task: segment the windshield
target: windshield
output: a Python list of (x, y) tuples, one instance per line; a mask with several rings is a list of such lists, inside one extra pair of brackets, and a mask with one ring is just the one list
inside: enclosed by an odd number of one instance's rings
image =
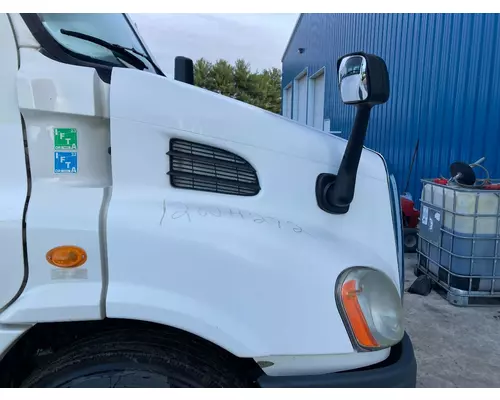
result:
[[(142, 53), (147, 54), (147, 51), (142, 44), (124, 14), (106, 14), (88, 13), (80, 14), (46, 13), (42, 13), (38, 15), (42, 24), (57, 42), (72, 52), (77, 53), (108, 64), (113, 64), (117, 66), (124, 66), (123, 61), (116, 54), (102, 46), (88, 41), (62, 34), (59, 30), (64, 29), (78, 32), (93, 36), (108, 42), (114, 44), (129, 48), (133, 48)], [(154, 72), (154, 68), (144, 57), (140, 57), (150, 71)]]

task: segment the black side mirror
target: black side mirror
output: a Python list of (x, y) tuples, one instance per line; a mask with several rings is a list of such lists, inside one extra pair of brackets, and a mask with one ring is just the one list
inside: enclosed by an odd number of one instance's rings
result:
[(174, 79), (194, 86), (194, 65), (192, 60), (186, 57), (180, 56), (176, 56), (175, 60)]
[(346, 55), (340, 58), (337, 63), (337, 68), (339, 88), (342, 100), (346, 104), (356, 105), (357, 110), (353, 127), (337, 174), (322, 174), (318, 176), (316, 187), (316, 196), (319, 207), (325, 211), (334, 214), (342, 214), (347, 213), (354, 196), (357, 172), (364, 144), (371, 109), (373, 106), (387, 102), (390, 92), (388, 71), (384, 60), (374, 55), (359, 52)]

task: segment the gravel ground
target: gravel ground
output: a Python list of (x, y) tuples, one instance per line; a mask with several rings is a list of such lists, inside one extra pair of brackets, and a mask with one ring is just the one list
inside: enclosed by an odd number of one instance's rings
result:
[[(496, 306), (482, 307), (459, 307), (453, 306), (433, 290), (429, 296), (422, 296), (405, 293), (406, 329), (412, 340), (415, 350), (418, 368), (418, 387), (500, 387), (500, 307)], [(416, 255), (406, 255), (406, 289), (410, 286), (416, 278), (413, 272), (413, 268), (416, 263)]]

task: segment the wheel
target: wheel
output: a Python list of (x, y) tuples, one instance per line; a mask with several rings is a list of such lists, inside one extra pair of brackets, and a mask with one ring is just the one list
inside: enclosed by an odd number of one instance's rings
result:
[(248, 383), (237, 375), (231, 365), (222, 362), (220, 352), (210, 348), (200, 347), (188, 340), (180, 341), (178, 335), (171, 335), (163, 333), (141, 332), (122, 330), (117, 332), (110, 332), (80, 341), (69, 348), (59, 351), (46, 363), (34, 372), (22, 383), (20, 387), (64, 388), (73, 387), (77, 388), (128, 387), (142, 388), (213, 387), (249, 387)]
[(418, 242), (418, 230), (415, 228), (405, 228), (404, 231), (404, 247), (405, 253), (415, 253), (417, 248)]

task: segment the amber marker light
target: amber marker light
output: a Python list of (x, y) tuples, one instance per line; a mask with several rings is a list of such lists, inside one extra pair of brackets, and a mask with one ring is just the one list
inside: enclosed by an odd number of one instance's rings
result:
[(78, 267), (82, 265), (86, 262), (87, 258), (86, 252), (82, 248), (75, 246), (59, 246), (48, 251), (46, 255), (46, 259), (50, 264), (60, 268), (74, 268)]
[(371, 348), (377, 348), (379, 345), (371, 333), (358, 300), (358, 291), (355, 280), (348, 280), (342, 287), (342, 300), (346, 315), (351, 325), (354, 334), (359, 344), (364, 347)]

